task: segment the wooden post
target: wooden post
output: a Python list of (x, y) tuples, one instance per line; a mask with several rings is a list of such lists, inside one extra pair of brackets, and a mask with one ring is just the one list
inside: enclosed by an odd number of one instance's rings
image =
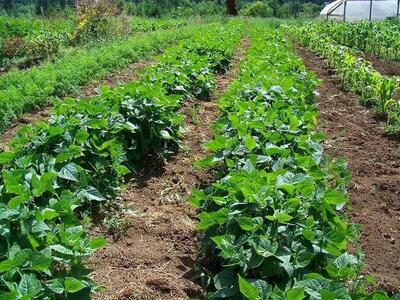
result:
[(227, 10), (228, 14), (232, 16), (236, 16), (238, 14), (236, 6), (236, 1), (234, 0), (227, 0)]
[(343, 18), (343, 22), (346, 22), (346, 18), (347, 4), (347, 0), (344, 0), (344, 11)]

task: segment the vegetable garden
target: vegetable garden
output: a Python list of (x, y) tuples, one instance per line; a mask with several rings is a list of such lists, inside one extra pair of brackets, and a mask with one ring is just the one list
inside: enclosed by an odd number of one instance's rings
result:
[[(345, 159), (326, 153), (325, 148), (331, 146), (332, 134), (319, 125), (320, 88), (325, 82), (308, 70), (308, 62), (300, 58), (299, 48), (326, 59), (326, 65), (339, 79), (337, 86), (349, 91), (364, 106), (372, 111), (385, 128), (381, 136), (371, 136), (370, 140), (398, 138), (400, 131), (400, 107), (396, 94), (398, 87), (397, 79), (379, 73), (351, 47), (393, 59), (398, 58), (395, 43), (386, 36), (397, 24), (382, 23), (372, 24), (298, 23), (268, 20), (234, 18), (218, 22), (190, 24), (185, 20), (131, 20), (132, 31), (125, 36), (105, 40), (98, 46), (75, 46), (74, 50), (24, 70), (13, 70), (0, 75), (0, 130), (6, 130), (24, 113), (52, 105), (51, 115), (44, 121), (26, 125), (19, 130), (6, 151), (0, 153), (0, 299), (221, 299), (372, 299), (399, 299), (400, 276), (383, 274), (389, 277), (390, 287), (375, 280), (371, 269), (366, 269), (361, 247), (368, 243), (363, 237), (374, 233), (362, 231), (349, 212), (360, 202), (354, 196), (351, 172), (362, 173), (363, 166), (355, 167), (351, 159), (348, 166)], [(104, 254), (89, 267), (88, 262), (99, 249), (119, 249), (120, 259), (128, 261), (129, 231), (138, 218), (144, 217), (147, 233), (167, 220), (157, 220), (156, 213), (135, 206), (133, 216), (126, 216), (120, 209), (138, 202), (124, 196), (124, 190), (134, 186), (139, 194), (151, 177), (161, 181), (172, 172), (171, 184), (180, 185), (184, 174), (200, 170), (211, 178), (207, 181), (192, 175), (188, 193), (180, 191), (168, 202), (164, 197), (174, 186), (152, 191), (159, 201), (153, 205), (161, 211), (170, 205), (193, 206), (187, 225), (193, 231), (192, 242), (185, 239), (174, 241), (172, 253), (182, 248), (182, 260), (195, 260), (184, 265), (179, 276), (190, 281), (199, 288), (192, 292), (186, 289), (179, 295), (156, 280), (160, 270), (152, 270), (152, 280), (145, 279), (142, 287), (128, 278), (128, 267), (113, 266), (127, 279), (126, 287), (110, 295), (106, 292), (113, 289), (112, 283), (99, 282), (94, 277), (102, 268)], [(153, 64), (142, 69), (138, 81), (121, 83), (118, 87), (101, 87), (99, 95), (89, 99), (69, 97), (91, 81), (119, 71), (137, 61), (152, 60)], [(37, 41), (42, 23), (0, 20), (0, 34), (4, 41), (11, 36)], [(212, 139), (204, 144), (205, 154), (194, 153), (184, 145), (191, 135), (197, 136), (196, 143), (203, 140), (200, 123), (213, 128)], [(185, 171), (177, 172), (169, 166), (179, 153), (185, 153), (195, 159), (195, 164), (177, 161)], [(66, 21), (58, 26), (47, 24), (48, 31), (73, 32), (74, 27)], [(360, 44), (358, 37), (366, 27), (372, 27), (372, 33), (366, 44)], [(393, 215), (391, 235), (396, 236), (398, 210), (386, 207)], [(219, 111), (210, 120), (204, 117), (211, 105), (217, 105)], [(156, 162), (164, 166), (155, 174), (146, 170)], [(113, 228), (94, 235), (95, 226)], [(398, 162), (390, 162), (393, 175), (397, 174)], [(168, 212), (177, 217), (186, 210)], [(395, 248), (400, 241), (394, 239), (389, 242)], [(344, 139), (354, 139), (343, 130)], [(196, 250), (187, 250), (194, 240)], [(162, 232), (158, 241), (169, 238)], [(188, 118), (194, 127), (189, 132)], [(367, 114), (360, 105), (359, 114)], [(121, 250), (120, 239), (125, 243)]]

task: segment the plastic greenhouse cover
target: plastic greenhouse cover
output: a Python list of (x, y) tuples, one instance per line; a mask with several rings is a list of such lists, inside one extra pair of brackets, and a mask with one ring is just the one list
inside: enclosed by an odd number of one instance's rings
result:
[[(346, 10), (346, 21), (369, 20), (371, 0), (348, 0)], [(397, 10), (398, 0), (373, 0), (372, 3), (372, 9), (371, 20), (384, 20), (389, 17), (393, 17), (397, 15)], [(344, 0), (338, 0), (334, 2), (329, 4), (321, 11), (321, 15), (325, 17), (329, 14), (333, 15), (327, 17), (333, 19), (343, 20), (344, 8)]]

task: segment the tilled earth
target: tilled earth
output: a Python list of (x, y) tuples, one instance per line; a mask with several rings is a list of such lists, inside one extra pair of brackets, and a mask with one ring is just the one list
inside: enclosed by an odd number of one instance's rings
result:
[(325, 152), (334, 157), (345, 157), (352, 175), (349, 191), (350, 201), (352, 208), (349, 214), (354, 222), (362, 225), (360, 241), (365, 256), (366, 270), (376, 278), (380, 286), (390, 291), (396, 292), (400, 290), (400, 261), (398, 257), (400, 250), (400, 155), (398, 142), (385, 135), (385, 123), (375, 118), (373, 113), (362, 107), (359, 103), (359, 97), (344, 90), (339, 80), (333, 75), (334, 71), (330, 70), (325, 61), (304, 48), (297, 46), (296, 50), (308, 69), (315, 73), (321, 82), (318, 92), (317, 101), (320, 113), (319, 120), (319, 129), (326, 134)]
[[(201, 296), (202, 289), (193, 279), (193, 269), (198, 249), (198, 239), (195, 227), (196, 221), (196, 210), (187, 204), (187, 199), (193, 189), (203, 187), (213, 182), (212, 171), (195, 169), (191, 166), (196, 160), (206, 157), (207, 153), (201, 145), (213, 138), (212, 126), (219, 114), (215, 100), (226, 91), (229, 85), (236, 77), (240, 62), (244, 57), (250, 43), (249, 39), (243, 39), (232, 60), (230, 72), (216, 77), (217, 88), (212, 101), (208, 102), (192, 99), (185, 101), (181, 112), (185, 117), (184, 125), (186, 132), (182, 141), (186, 150), (178, 153), (164, 164), (151, 161), (145, 162), (145, 167), (136, 184), (130, 184), (123, 193), (121, 203), (135, 212), (125, 217), (125, 227), (114, 236), (108, 236), (110, 245), (99, 251), (89, 262), (94, 270), (92, 277), (107, 289), (93, 298), (98, 300), (151, 299), (184, 299)], [(92, 231), (96, 235), (107, 235), (105, 226), (100, 225)]]

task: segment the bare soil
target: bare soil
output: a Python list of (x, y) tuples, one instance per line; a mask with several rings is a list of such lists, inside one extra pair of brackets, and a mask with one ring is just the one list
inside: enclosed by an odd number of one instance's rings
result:
[[(105, 291), (93, 297), (98, 300), (157, 299), (184, 299), (201, 296), (203, 289), (193, 280), (193, 268), (198, 251), (199, 243), (195, 227), (196, 221), (196, 211), (187, 203), (187, 199), (193, 189), (200, 188), (213, 182), (213, 174), (208, 170), (195, 169), (192, 165), (196, 160), (206, 157), (207, 151), (201, 146), (213, 137), (212, 125), (219, 115), (219, 111), (215, 101), (206, 102), (195, 99), (190, 99), (185, 102), (181, 112), (185, 117), (184, 124), (186, 131), (182, 141), (185, 151), (181, 151), (165, 163), (149, 162), (138, 178), (137, 183), (128, 185), (121, 197), (121, 206), (128, 207), (136, 213), (124, 216), (124, 229), (115, 235), (107, 234), (107, 226), (101, 224), (93, 229), (93, 234), (107, 236), (110, 244), (99, 252), (90, 260), (90, 265), (94, 270), (91, 277), (105, 287)], [(240, 62), (244, 57), (250, 42), (244, 39), (233, 57), (229, 72), (216, 78), (217, 86), (213, 101), (227, 90), (229, 84), (236, 76)]]
[(303, 60), (307, 68), (315, 73), (322, 82), (319, 88), (317, 100), (320, 112), (319, 120), (319, 129), (326, 134), (325, 151), (329, 156), (346, 158), (352, 175), (349, 191), (350, 201), (352, 208), (349, 214), (353, 222), (363, 225), (360, 240), (362, 248), (365, 255), (366, 271), (376, 278), (380, 287), (392, 292), (400, 291), (400, 261), (398, 257), (400, 250), (400, 155), (398, 142), (386, 136), (384, 128), (385, 124), (375, 118), (373, 114), (359, 104), (359, 97), (344, 90), (340, 82), (329, 68), (324, 60), (318, 57), (302, 47), (296, 46), (297, 53)]
[(363, 57), (365, 60), (369, 61), (375, 70), (376, 70), (383, 75), (390, 76), (390, 77), (395, 76), (400, 76), (400, 64), (397, 62), (383, 59), (373, 54), (364, 54)]
[[(69, 97), (79, 98), (90, 98), (99, 94), (99, 88), (102, 86), (114, 87), (124, 83), (134, 81), (139, 79), (139, 74), (141, 70), (153, 64), (153, 61), (140, 61), (130, 65), (129, 67), (118, 72), (112, 73), (100, 80), (91, 82), (91, 83), (81, 88), (81, 92), (69, 95)], [(32, 111), (23, 115), (6, 131), (0, 134), (0, 151), (6, 150), (10, 147), (8, 145), (11, 140), (16, 134), (21, 127), (27, 124), (32, 124), (47, 120), (51, 113), (51, 106), (49, 105), (38, 110)]]

